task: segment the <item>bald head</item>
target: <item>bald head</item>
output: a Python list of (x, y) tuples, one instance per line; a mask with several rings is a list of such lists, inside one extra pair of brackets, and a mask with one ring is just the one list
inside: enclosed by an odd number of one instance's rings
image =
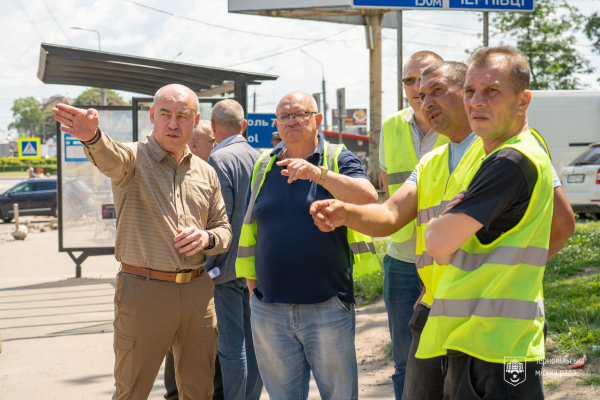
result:
[(196, 111), (194, 115), (199, 112), (199, 101), (197, 95), (189, 88), (183, 85), (177, 84), (170, 84), (160, 88), (155, 94), (153, 104), (153, 108), (156, 109), (156, 105), (159, 100), (165, 97), (167, 98), (183, 100), (185, 99), (190, 100), (194, 103), (193, 99), (195, 99)]
[(198, 124), (200, 120), (199, 107), (199, 102), (195, 93), (190, 89), (182, 85), (177, 84), (173, 84), (162, 87), (155, 94), (153, 105), (150, 109), (150, 119), (154, 127), (152, 136), (163, 149), (175, 155), (178, 163), (180, 161), (191, 137), (192, 131)]
[(189, 143), (190, 151), (195, 155), (207, 162), (212, 150), (216, 145), (215, 138), (211, 129), (211, 121), (201, 120), (196, 128), (192, 132), (191, 138)]
[(280, 110), (284, 105), (294, 103), (301, 104), (305, 106), (305, 111), (317, 111), (318, 109), (316, 101), (313, 96), (303, 92), (291, 92), (283, 97), (278, 104), (276, 110), (276, 114), (280, 114)]
[[(297, 149), (314, 149), (318, 141), (317, 134), (323, 115), (318, 112), (316, 101), (313, 96), (302, 92), (291, 92), (283, 97), (278, 104), (276, 110), (277, 116), (286, 115), (286, 119), (277, 118), (276, 121), (279, 134), (289, 150), (293, 152)], [(288, 117), (291, 115), (300, 113), (301, 116)]]

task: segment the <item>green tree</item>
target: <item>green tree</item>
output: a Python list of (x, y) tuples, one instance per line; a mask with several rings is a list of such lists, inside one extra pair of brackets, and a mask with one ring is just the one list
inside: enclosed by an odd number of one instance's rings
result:
[[(594, 12), (588, 19), (584, 28), (584, 32), (588, 38), (593, 42), (593, 46), (592, 51), (600, 55), (600, 12)], [(598, 78), (598, 82), (600, 82), (600, 78)]]
[(9, 130), (14, 128), (20, 131), (28, 131), (33, 135), (35, 134), (37, 126), (39, 123), (41, 118), (40, 103), (33, 97), (27, 97), (25, 98), (19, 98), (14, 101), (12, 109), (14, 121), (8, 126)]
[[(45, 137), (46, 139), (50, 138), (56, 134), (56, 122), (54, 118), (54, 114), (52, 113), (51, 108), (48, 108), (44, 114), (43, 119), (45, 126)], [(44, 137), (44, 127), (40, 123), (36, 132), (37, 136)]]
[(517, 46), (528, 58), (532, 74), (531, 89), (541, 90), (556, 89), (580, 89), (586, 86), (575, 74), (589, 74), (593, 72), (590, 62), (573, 47), (576, 41), (573, 33), (581, 30), (584, 26), (586, 20), (575, 6), (568, 4), (566, 0), (536, 0), (534, 13), (514, 13), (508, 12), (496, 13), (492, 23), (496, 32), (517, 40)]
[[(75, 100), (73, 104), (75, 106), (96, 106), (100, 105), (100, 88), (90, 88), (79, 95)], [(110, 89), (106, 89), (106, 95), (107, 105), (112, 106), (126, 106), (127, 104), (114, 90)]]
[(589, 39), (593, 42), (593, 47), (592, 51), (600, 54), (600, 12), (594, 12), (588, 19), (584, 28), (584, 32)]

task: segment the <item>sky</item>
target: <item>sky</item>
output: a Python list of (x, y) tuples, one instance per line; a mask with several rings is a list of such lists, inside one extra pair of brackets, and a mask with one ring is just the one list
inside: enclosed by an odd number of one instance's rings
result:
[[(336, 107), (336, 88), (346, 88), (346, 108), (369, 108), (369, 52), (366, 47), (364, 27), (331, 23), (228, 13), (227, 0), (134, 0), (141, 4), (199, 21), (195, 22), (142, 7), (129, 0), (1, 0), (3, 7), (0, 16), (0, 129), (5, 130), (13, 120), (11, 108), (15, 99), (32, 96), (39, 100), (57, 93), (74, 99), (87, 87), (45, 84), (37, 78), (41, 42), (96, 50), (99, 46), (96, 33), (70, 29), (76, 27), (99, 30), (103, 51), (167, 60), (171, 60), (181, 52), (176, 61), (208, 66), (279, 75), (279, 80), (249, 87), (249, 109), (253, 109), (253, 94), (256, 90), (256, 112), (272, 113), (281, 96), (292, 91), (321, 92), (322, 71), (319, 63), (305, 54), (302, 50), (323, 64), (329, 109)], [(422, 49), (434, 51), (447, 60), (466, 61), (465, 50), (477, 47), (481, 42), (481, 12), (403, 11), (403, 59)], [(397, 111), (397, 83), (396, 30), (383, 28), (383, 116)], [(591, 61), (597, 72), (580, 78), (593, 90), (599, 90), (600, 56), (592, 54), (589, 39), (577, 34), (577, 49)], [(569, 0), (587, 15), (600, 9), (600, 0)], [(490, 45), (513, 44), (512, 39), (490, 33)], [(126, 101), (136, 94), (119, 92)]]

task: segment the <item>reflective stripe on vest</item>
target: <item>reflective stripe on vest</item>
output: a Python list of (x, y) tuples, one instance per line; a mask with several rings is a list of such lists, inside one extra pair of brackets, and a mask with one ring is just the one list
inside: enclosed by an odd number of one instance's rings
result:
[(447, 299), (436, 299), (431, 309), (429, 316), (434, 317), (443, 316), (459, 318), (468, 318), (472, 316), (476, 316), (490, 318), (508, 318), (526, 320), (532, 320), (545, 317), (543, 301), (529, 301), (510, 299), (495, 299), (480, 298), (476, 299), (457, 299), (453, 300)]
[[(411, 125), (404, 119), (411, 108), (407, 108), (389, 116), (385, 120), (383, 124), (385, 162), (387, 170), (387, 178), (389, 195), (392, 196), (404, 183), (408, 179), (418, 163), (418, 159), (414, 147), (411, 130)], [(413, 235), (416, 221), (413, 221), (393, 234), (391, 240), (396, 243), (401, 243), (410, 239)], [(438, 135), (434, 148), (441, 146), (448, 142), (448, 138), (442, 135)]]
[(553, 204), (553, 180), (550, 160), (534, 134), (526, 132), (509, 139), (493, 152), (477, 162), (467, 176), (463, 189), (467, 189), (482, 163), (492, 154), (502, 149), (512, 148), (531, 160), (536, 167), (538, 175), (527, 210), (517, 225), (489, 244), (482, 245), (476, 235), (471, 236), (462, 246), (438, 279), (432, 309), (422, 334), (416, 356), (420, 358), (428, 358), (446, 354), (447, 349), (456, 350), (488, 362), (503, 363), (505, 357), (525, 357), (528, 362), (545, 358), (543, 334), (544, 316), (542, 284), (549, 244)]
[(426, 288), (426, 292), (421, 301), (428, 306), (432, 305), (439, 275), (443, 272), (444, 267), (434, 266), (434, 259), (426, 251), (424, 237), (427, 225), (432, 219), (439, 217), (454, 196), (458, 194), (462, 188), (464, 180), (474, 164), (484, 155), (483, 145), (480, 138), (476, 138), (467, 150), (451, 174), (449, 165), (450, 151), (447, 146), (443, 146), (423, 156), (417, 169), (418, 199), (418, 209), (416, 227), (416, 250), (415, 263), (422, 282)]
[[(238, 249), (238, 253), (236, 261), (236, 277), (245, 277), (251, 279), (256, 279), (255, 268), (256, 241), (257, 235), (257, 225), (253, 213), (254, 206), (260, 190), (266, 177), (277, 157), (276, 156), (268, 157), (271, 151), (267, 150), (263, 153), (254, 166), (251, 184), (252, 189), (248, 206), (244, 219)], [(347, 228), (347, 236), (349, 246), (354, 255), (353, 275), (354, 279), (373, 273), (381, 269), (374, 245), (371, 238), (360, 233)], [(323, 151), (323, 167), (328, 168), (332, 166), (335, 173), (339, 173), (338, 160), (344, 145), (334, 145), (325, 141)]]
[(451, 264), (455, 267), (465, 271), (473, 271), (479, 268), (484, 264), (495, 264), (510, 265), (525, 264), (540, 267), (545, 267), (548, 253), (548, 249), (536, 247), (525, 247), (525, 248), (509, 246), (498, 246), (490, 253), (470, 254), (461, 249), (458, 250), (452, 259)]

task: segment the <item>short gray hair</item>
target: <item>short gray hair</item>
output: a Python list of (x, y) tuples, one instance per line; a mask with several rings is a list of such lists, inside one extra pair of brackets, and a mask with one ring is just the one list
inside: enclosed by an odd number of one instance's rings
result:
[(183, 85), (177, 84), (170, 84), (162, 87), (158, 89), (154, 96), (152, 107), (154, 110), (155, 108), (156, 99), (161, 95), (164, 90), (170, 86), (179, 86), (186, 89), (191, 92), (196, 99), (196, 116), (200, 111), (200, 103), (198, 98), (194, 91), (189, 88)]
[(452, 61), (440, 61), (442, 62), (437, 62), (430, 65), (423, 70), (421, 74), (421, 77), (425, 76), (434, 71), (442, 67), (447, 67), (448, 73), (448, 77), (458, 86), (462, 89), (464, 85), (466, 78), (467, 66), (465, 63)]
[(244, 125), (245, 115), (243, 108), (236, 100), (228, 99), (217, 102), (213, 109), (211, 119), (216, 125), (241, 131)]
[(531, 69), (528, 61), (524, 54), (517, 48), (510, 46), (496, 46), (494, 47), (488, 47), (480, 48), (469, 60), (469, 66), (473, 65), (476, 67), (484, 67), (494, 63), (493, 57), (503, 57), (508, 64), (508, 73), (516, 93), (530, 88), (530, 81)]

